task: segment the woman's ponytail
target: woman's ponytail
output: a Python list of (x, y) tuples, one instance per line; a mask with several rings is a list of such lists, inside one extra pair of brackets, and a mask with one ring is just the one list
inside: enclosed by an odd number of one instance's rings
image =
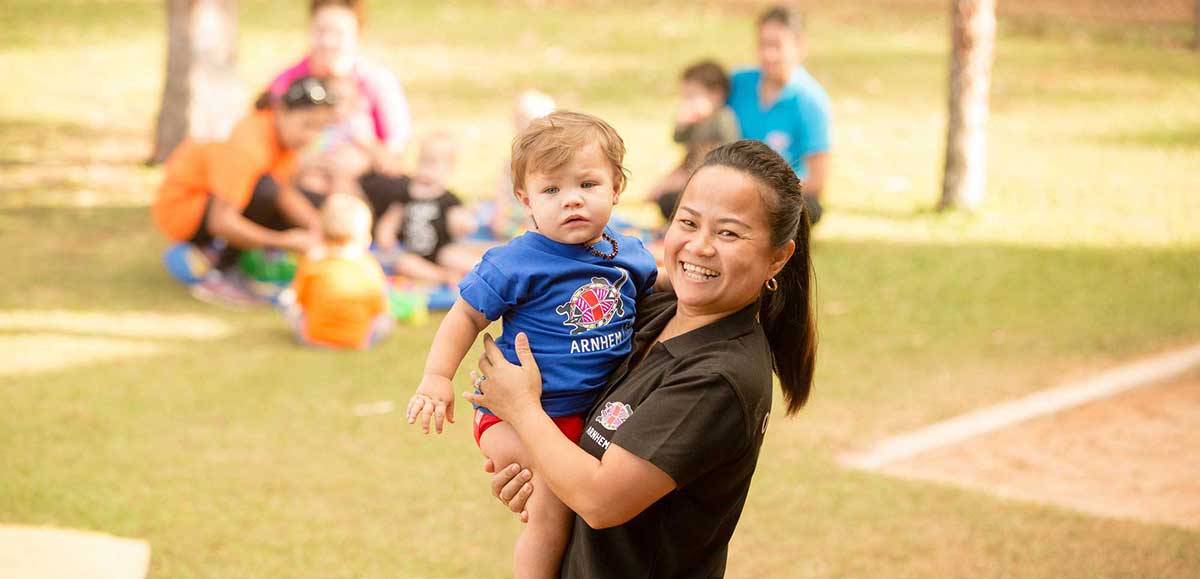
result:
[(761, 184), (771, 235), (771, 247), (778, 250), (790, 240), (795, 242), (794, 252), (781, 270), (774, 278), (778, 285), (773, 289), (764, 289), (760, 299), (760, 317), (772, 354), (773, 368), (780, 380), (788, 415), (799, 411), (809, 398), (815, 368), (816, 330), (814, 310), (814, 274), (809, 250), (811, 223), (804, 204), (800, 183), (795, 173), (785, 160), (762, 142), (750, 140), (741, 140), (720, 147), (707, 154), (702, 166), (719, 165), (739, 170), (751, 176)]

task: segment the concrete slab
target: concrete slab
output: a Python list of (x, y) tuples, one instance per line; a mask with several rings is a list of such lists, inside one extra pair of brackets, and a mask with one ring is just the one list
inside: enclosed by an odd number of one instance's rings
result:
[(146, 541), (118, 537), (96, 532), (39, 527), (0, 525), (0, 577), (27, 579), (144, 579), (149, 569), (150, 547)]

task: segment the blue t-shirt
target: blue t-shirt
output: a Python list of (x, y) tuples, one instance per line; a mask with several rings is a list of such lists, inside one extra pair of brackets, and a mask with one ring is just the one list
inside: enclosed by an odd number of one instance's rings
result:
[(770, 108), (763, 110), (760, 106), (760, 91), (761, 71), (756, 69), (738, 71), (731, 76), (731, 88), (728, 103), (737, 115), (743, 138), (762, 141), (782, 156), (793, 168), (800, 178), (806, 177), (808, 172), (804, 156), (827, 151), (830, 146), (829, 134), (830, 114), (829, 97), (823, 87), (802, 67), (797, 67), (779, 94), (778, 99)]
[[(526, 332), (541, 373), (543, 383), (542, 406), (550, 417), (578, 414), (589, 410), (599, 389), (630, 351), (636, 300), (649, 294), (658, 273), (654, 258), (638, 239), (618, 234), (608, 227), (604, 231), (618, 241), (619, 253), (611, 260), (591, 254), (585, 245), (559, 243), (532, 231), (486, 253), (479, 264), (459, 283), (460, 297), (490, 320), (503, 319), (503, 332), (496, 343), (510, 363), (518, 363), (513, 342), (518, 332)], [(604, 254), (612, 250), (603, 240), (594, 247)]]

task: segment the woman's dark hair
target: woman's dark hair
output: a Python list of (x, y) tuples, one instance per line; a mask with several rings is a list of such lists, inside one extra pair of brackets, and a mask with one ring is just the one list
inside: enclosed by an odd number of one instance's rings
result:
[(790, 28), (795, 34), (799, 35), (804, 32), (804, 23), (802, 17), (785, 6), (777, 5), (768, 8), (760, 14), (757, 20), (757, 27), (761, 27), (768, 23), (775, 23)]
[(685, 69), (682, 75), (682, 80), (686, 82), (693, 82), (710, 91), (718, 92), (725, 97), (728, 97), (730, 90), (730, 82), (726, 70), (713, 60), (704, 60), (693, 64)]
[(788, 414), (796, 413), (807, 401), (812, 384), (815, 365), (816, 329), (814, 311), (814, 276), (809, 250), (811, 224), (803, 200), (800, 182), (790, 165), (774, 151), (762, 142), (751, 140), (740, 140), (719, 147), (708, 153), (700, 167), (724, 166), (741, 172), (753, 178), (758, 184), (765, 207), (772, 249), (777, 249), (794, 239), (795, 251), (775, 279), (778, 283), (777, 291), (763, 291), (760, 300), (760, 318), (772, 352), (773, 368), (781, 383)]
[(310, 7), (310, 17), (315, 15), (318, 10), (325, 7), (333, 7), (344, 8), (351, 11), (355, 16), (360, 30), (364, 23), (364, 8), (362, 0), (311, 0)]

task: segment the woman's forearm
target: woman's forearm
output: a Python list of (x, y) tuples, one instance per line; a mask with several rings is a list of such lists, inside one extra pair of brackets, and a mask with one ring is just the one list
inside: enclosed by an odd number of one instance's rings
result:
[(607, 490), (597, 483), (602, 463), (564, 436), (547, 414), (539, 406), (528, 411), (510, 421), (533, 460), (532, 469), (539, 473), (560, 500), (587, 521), (590, 526), (597, 528), (605, 522), (600, 519), (600, 514), (607, 499)]

